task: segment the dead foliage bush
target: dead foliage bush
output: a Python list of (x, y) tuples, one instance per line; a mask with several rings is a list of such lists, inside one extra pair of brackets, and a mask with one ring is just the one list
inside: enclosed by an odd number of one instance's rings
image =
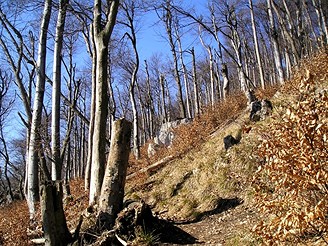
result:
[(269, 86), (267, 86), (264, 90), (263, 88), (259, 88), (255, 91), (255, 95), (257, 99), (262, 100), (272, 98), (275, 94), (280, 88), (281, 87), (277, 84)]
[(292, 79), (284, 84), (284, 86), (280, 89), (281, 93), (285, 93), (291, 95), (295, 95), (295, 96), (299, 94), (299, 81), (301, 81), (305, 75), (305, 68), (307, 68), (310, 72), (311, 70), (311, 75), (320, 83), (318, 84), (323, 84), (322, 81), (327, 80), (328, 66), (328, 46), (326, 49), (322, 49), (320, 50), (310, 58), (306, 59), (303, 59), (298, 66), (294, 68), (293, 75)]
[(232, 121), (238, 117), (242, 110), (246, 108), (247, 103), (245, 95), (241, 93), (235, 95), (228, 98), (224, 101), (219, 102), (215, 106), (204, 109), (203, 113), (190, 124), (180, 125), (175, 131), (175, 138), (173, 142), (172, 151), (177, 155), (185, 153), (190, 150), (198, 147), (206, 141), (209, 135), (215, 131), (218, 127), (222, 127), (227, 123), (227, 120)]
[[(327, 142), (328, 132), (328, 90), (321, 88), (322, 81), (318, 81), (324, 75), (326, 82), (328, 68), (319, 75), (319, 69), (327, 67), (328, 59), (324, 60), (325, 64), (318, 68), (318, 64), (322, 64), (321, 58), (312, 60), (311, 67), (315, 73), (307, 71), (306, 75), (294, 80), (292, 85), (295, 89), (298, 79), (298, 87), (293, 91), (298, 93), (297, 100), (289, 103), (286, 107), (284, 113), (276, 118), (273, 124), (268, 131), (262, 134), (263, 141), (259, 147), (259, 153), (264, 161), (258, 170), (254, 180), (257, 193), (257, 201), (264, 220), (254, 228), (267, 244), (275, 244), (319, 238), (328, 244), (327, 238), (328, 222), (328, 146)], [(327, 59), (327, 54), (320, 54), (319, 57), (325, 56)]]

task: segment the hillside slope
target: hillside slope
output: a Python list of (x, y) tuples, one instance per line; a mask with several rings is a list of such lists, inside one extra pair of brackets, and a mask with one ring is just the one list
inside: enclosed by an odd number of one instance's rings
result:
[[(249, 109), (239, 110), (238, 114), (228, 120), (221, 122), (214, 132), (206, 137), (206, 141), (199, 146), (181, 155), (156, 172), (149, 174), (141, 185), (137, 186), (131, 182), (127, 194), (130, 198), (141, 198), (151, 205), (154, 212), (160, 217), (173, 222), (181, 229), (188, 233), (195, 243), (202, 243), (206, 245), (257, 245), (262, 243), (262, 239), (252, 229), (263, 220), (262, 214), (257, 209), (257, 203), (254, 197), (254, 175), (258, 167), (264, 161), (258, 154), (258, 147), (272, 127), (273, 123), (281, 120), (282, 115), (286, 112), (287, 106), (296, 103), (300, 100), (299, 86), (309, 74), (315, 83), (316, 91), (326, 90), (328, 83), (328, 60), (327, 51), (323, 51), (313, 57), (303, 62), (294, 72), (294, 76), (290, 81), (286, 81), (284, 86), (271, 98), (274, 108), (273, 115), (263, 121), (255, 123), (249, 121)], [(324, 244), (324, 237), (313, 235), (307, 238), (301, 237), (286, 244), (294, 245), (299, 244)], [(239, 144), (226, 151), (223, 144), (223, 138), (229, 134), (236, 135), (243, 131), (241, 140)], [(272, 91), (258, 91), (258, 97), (266, 98), (272, 95)], [(323, 127), (323, 131), (327, 131), (327, 118)], [(324, 230), (318, 234), (325, 234)]]
[[(251, 124), (248, 120), (249, 111), (244, 109), (233, 122), (227, 121), (221, 127), (208, 137), (205, 143), (172, 161), (155, 173), (150, 175), (140, 187), (136, 189), (134, 185), (128, 189), (128, 196), (132, 198), (142, 198), (147, 204), (151, 205), (154, 212), (160, 217), (166, 220), (172, 221), (180, 228), (195, 238), (197, 242), (207, 245), (217, 245), (226, 243), (233, 244), (240, 241), (240, 245), (250, 245), (255, 239), (250, 235), (249, 226), (253, 226), (257, 218), (252, 198), (252, 190), (251, 186), (252, 176), (256, 168), (258, 136), (256, 125)], [(246, 124), (252, 128), (249, 133), (244, 133), (240, 143), (227, 150), (224, 149), (223, 138), (229, 134), (236, 136)]]
[[(180, 127), (176, 133), (177, 137), (175, 143), (171, 149), (161, 149), (155, 157), (148, 159), (143, 149), (143, 159), (138, 161), (131, 159), (130, 174), (134, 174), (127, 181), (126, 198), (143, 200), (150, 205), (153, 212), (158, 217), (170, 222), (175, 228), (170, 234), (170, 238), (175, 238), (171, 244), (160, 243), (160, 245), (261, 245), (264, 239), (252, 230), (262, 221), (267, 219), (258, 208), (254, 183), (257, 181), (254, 175), (264, 160), (258, 153), (258, 148), (271, 131), (274, 124), (281, 120), (288, 106), (300, 100), (304, 95), (300, 95), (299, 84), (309, 76), (315, 81), (316, 91), (327, 93), (328, 81), (328, 51), (323, 51), (305, 61), (295, 70), (293, 79), (286, 81), (284, 86), (276, 94), (276, 89), (261, 90), (256, 93), (259, 98), (270, 98), (274, 106), (273, 115), (262, 121), (254, 123), (249, 121), (249, 112), (246, 108), (245, 98), (241, 95), (231, 98), (225, 103), (218, 104), (214, 110), (205, 111), (202, 117), (196, 120), (191, 124)], [(14, 206), (0, 209), (0, 245), (31, 245), (27, 239), (28, 215), (26, 204), (18, 201)], [(75, 229), (81, 213), (87, 206), (88, 193), (83, 190), (83, 180), (75, 180), (71, 182), (72, 197), (64, 201), (69, 228)], [(326, 245), (327, 231), (321, 231), (320, 233), (299, 237), (296, 240), (282, 243), (286, 245)], [(241, 142), (226, 151), (224, 147), (223, 138), (230, 134), (236, 136), (241, 134)], [(147, 172), (137, 173), (142, 169), (167, 156), (172, 156), (156, 169), (152, 169)], [(158, 239), (156, 232), (145, 232), (143, 236), (148, 238), (148, 245), (155, 244)], [(323, 123), (320, 128), (324, 137), (328, 135), (327, 108), (325, 108)], [(327, 142), (325, 138), (323, 155), (327, 158)], [(327, 185), (327, 179), (321, 181)], [(41, 227), (37, 230), (39, 237)]]

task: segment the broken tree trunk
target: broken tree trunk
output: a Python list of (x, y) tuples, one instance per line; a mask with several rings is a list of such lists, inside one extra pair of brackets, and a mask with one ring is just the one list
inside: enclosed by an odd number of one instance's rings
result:
[(45, 245), (50, 246), (54, 245), (55, 246), (63, 245), (67, 245), (72, 239), (71, 235), (67, 227), (62, 201), (63, 194), (63, 190), (62, 183), (58, 181), (49, 181), (45, 184), (41, 185), (41, 209), (45, 241)]
[(99, 209), (104, 215), (103, 221), (105, 227), (109, 228), (113, 226), (118, 213), (120, 212), (123, 206), (124, 190), (125, 183), (129, 156), (130, 150), (130, 145), (132, 124), (128, 121), (123, 118), (118, 120), (114, 122), (111, 135), (111, 142), (110, 151), (107, 164), (99, 201)]

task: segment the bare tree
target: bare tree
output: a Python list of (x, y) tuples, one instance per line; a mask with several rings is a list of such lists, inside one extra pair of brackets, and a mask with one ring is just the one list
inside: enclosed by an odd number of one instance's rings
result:
[[(20, 93), (20, 97), (23, 103), (25, 114), (27, 119), (26, 120), (19, 111), (19, 116), (23, 123), (26, 127), (27, 134), (26, 135), (26, 155), (28, 156), (28, 152), (29, 145), (32, 116), (31, 101), (32, 87), (36, 74), (36, 63), (34, 59), (34, 55), (35, 53), (34, 48), (35, 38), (31, 31), (29, 34), (30, 48), (29, 50), (27, 42), (23, 39), (23, 35), (21, 33), (10, 21), (5, 14), (1, 7), (0, 12), (0, 20), (4, 30), (8, 33), (9, 41), (5, 39), (5, 35), (1, 35), (0, 40), (0, 44), (5, 55), (8, 63), (14, 75), (15, 79), (15, 83), (18, 88)], [(28, 76), (28, 81), (27, 85), (24, 84), (23, 73), (24, 67), (26, 68)], [(28, 177), (29, 176), (25, 175), (25, 196), (27, 196)], [(11, 53), (10, 43), (14, 47), (13, 49), (17, 55)], [(26, 174), (28, 169), (28, 165), (25, 166)], [(24, 60), (28, 62), (24, 64)]]
[(61, 180), (62, 160), (60, 154), (60, 106), (61, 84), (61, 64), (63, 40), (63, 34), (65, 25), (66, 13), (67, 8), (69, 0), (61, 0), (59, 3), (59, 9), (57, 21), (56, 31), (54, 52), (53, 71), (53, 76), (52, 99), (52, 123), (51, 127), (52, 133), (52, 170), (52, 180)]
[(325, 3), (324, 2), (326, 1), (318, 0), (312, 0), (312, 3), (315, 9), (317, 15), (318, 21), (319, 30), (320, 34), (320, 38), (322, 45), (327, 45), (328, 43), (328, 23), (327, 25), (328, 19), (328, 15), (327, 11), (325, 14), (324, 8), (325, 6), (327, 10), (327, 7)]
[(8, 147), (8, 140), (5, 136), (5, 130), (6, 120), (16, 98), (9, 99), (9, 95), (8, 95), (10, 83), (10, 77), (5, 73), (0, 70), (0, 159), (2, 159), (4, 164), (3, 168), (3, 172), (6, 182), (5, 189), (6, 187), (7, 196), (9, 196), (11, 201), (13, 200), (13, 193), (9, 170), (11, 162)]
[(31, 124), (31, 132), (29, 146), (27, 166), (28, 165), (27, 179), (28, 177), (28, 186), (27, 197), (29, 208), (30, 216), (33, 217), (35, 213), (35, 202), (39, 200), (38, 187), (39, 187), (38, 176), (39, 155), (42, 150), (41, 143), (40, 128), (42, 115), (43, 101), (44, 97), (46, 76), (45, 72), (46, 62), (46, 57), (47, 33), (49, 25), (51, 13), (52, 4), (52, 0), (45, 0), (45, 4), (43, 13), (42, 18), (40, 32), (38, 53), (37, 68), (37, 79), (35, 96), (34, 101), (33, 112)]
[(199, 86), (197, 74), (196, 61), (194, 48), (193, 47), (190, 51), (192, 56), (192, 65), (193, 83), (194, 101), (194, 116), (199, 116), (200, 114), (200, 107), (199, 90)]
[(173, 8), (172, 7), (171, 0), (165, 0), (165, 2), (162, 6), (163, 12), (162, 16), (160, 16), (161, 20), (164, 22), (170, 46), (173, 59), (174, 75), (177, 86), (178, 94), (178, 99), (177, 97), (179, 108), (179, 117), (185, 118), (186, 116), (186, 111), (184, 102), (183, 97), (182, 89), (182, 85), (180, 76), (177, 51), (176, 50), (176, 43), (174, 39), (173, 30), (174, 26), (173, 25), (174, 18), (175, 18), (173, 13), (172, 12)]
[(140, 159), (139, 138), (139, 130), (138, 126), (139, 124), (138, 113), (135, 96), (135, 91), (137, 80), (137, 76), (140, 64), (138, 51), (137, 48), (137, 42), (135, 22), (136, 11), (138, 7), (136, 1), (132, 0), (124, 0), (121, 5), (124, 13), (125, 21), (121, 22), (124, 26), (128, 28), (128, 30), (125, 34), (131, 42), (134, 55), (134, 61), (130, 62), (127, 69), (130, 74), (131, 78), (130, 77), (129, 94), (132, 108), (133, 118), (133, 152), (136, 159)]
[(190, 93), (188, 73), (186, 65), (184, 59), (184, 51), (182, 48), (182, 40), (181, 27), (179, 22), (179, 18), (177, 15), (174, 19), (174, 33), (175, 35), (178, 48), (179, 58), (180, 61), (183, 78), (184, 84), (185, 93), (186, 111), (186, 117), (191, 118), (192, 118), (192, 111), (190, 103), (191, 99), (189, 98), (191, 97)]
[[(95, 73), (95, 93), (94, 100), (95, 105), (94, 120), (94, 128), (92, 134), (93, 139), (92, 152), (91, 172), (90, 183), (90, 192), (89, 203), (94, 203), (99, 197), (104, 174), (106, 159), (106, 127), (107, 123), (108, 101), (107, 95), (108, 89), (108, 47), (110, 38), (115, 24), (116, 18), (118, 12), (119, 0), (112, 0), (114, 1), (106, 0), (107, 7), (103, 6), (102, 0), (94, 0), (94, 13), (93, 30), (95, 46), (95, 50), (94, 54), (96, 58)], [(105, 10), (105, 20), (101, 18)]]
[(254, 14), (253, 5), (253, 1), (251, 0), (249, 0), (249, 4), (251, 17), (252, 27), (253, 34), (254, 46), (256, 54), (256, 56), (260, 78), (261, 85), (264, 90), (265, 87), (265, 83), (264, 79), (263, 68), (260, 55), (260, 51), (258, 41), (257, 31)]
[(281, 52), (280, 54), (278, 39), (278, 33), (276, 28), (273, 14), (272, 9), (272, 4), (271, 0), (267, 0), (267, 8), (269, 20), (270, 29), (270, 33), (271, 41), (273, 48), (273, 52), (275, 65), (278, 77), (278, 81), (279, 83), (283, 83), (284, 79), (284, 75), (282, 65)]
[(148, 64), (146, 60), (143, 62), (145, 62), (146, 80), (147, 95), (146, 98), (146, 104), (148, 124), (149, 137), (152, 139), (154, 136), (155, 131), (154, 126), (154, 113), (155, 115), (154, 103), (152, 94), (152, 90), (150, 80), (150, 75), (149, 73)]

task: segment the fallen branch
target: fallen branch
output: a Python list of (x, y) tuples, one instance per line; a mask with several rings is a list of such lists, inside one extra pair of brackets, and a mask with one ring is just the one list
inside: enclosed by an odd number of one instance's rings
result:
[(174, 157), (176, 156), (171, 155), (164, 158), (153, 164), (139, 170), (138, 171), (131, 174), (126, 177), (128, 179), (134, 178), (135, 177), (139, 174), (147, 172), (150, 172), (156, 169), (161, 167), (176, 158)]

